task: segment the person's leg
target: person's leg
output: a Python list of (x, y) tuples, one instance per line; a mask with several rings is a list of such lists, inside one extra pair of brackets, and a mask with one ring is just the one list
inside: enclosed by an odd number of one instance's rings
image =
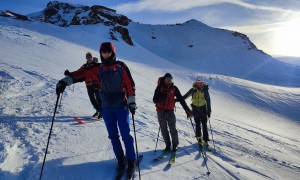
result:
[(172, 140), (173, 150), (174, 151), (176, 151), (179, 144), (178, 133), (176, 126), (176, 119), (175, 115), (173, 111), (169, 111), (171, 112), (167, 112), (166, 118), (168, 123), (168, 127), (169, 127)]
[(107, 130), (108, 134), (112, 144), (114, 153), (117, 158), (124, 156), (124, 154), (119, 137), (119, 134), (117, 124), (117, 117), (114, 112), (112, 108), (103, 107), (103, 117)]
[(100, 118), (102, 117), (102, 100), (100, 96), (100, 89), (98, 88), (94, 88), (94, 95), (97, 108), (98, 113), (99, 111), (98, 118)]
[(209, 138), (207, 124), (207, 115), (206, 114), (202, 114), (201, 117), (201, 121), (203, 132), (203, 137), (204, 141), (207, 141), (205, 142), (209, 141)]
[(134, 160), (136, 159), (136, 155), (135, 153), (133, 137), (130, 134), (130, 124), (129, 115), (129, 111), (127, 107), (123, 107), (121, 108), (115, 108), (116, 115), (118, 120), (118, 126), (125, 146), (126, 152), (126, 156), (127, 160)]
[(96, 100), (95, 93), (93, 86), (87, 86), (87, 90), (90, 101), (94, 108), (98, 111), (99, 107), (98, 108), (98, 104)]
[(196, 134), (195, 135), (197, 138), (198, 140), (201, 136), (201, 124), (199, 110), (198, 111), (197, 107), (193, 107), (193, 110), (192, 108), (195, 124), (196, 128), (195, 126), (196, 133), (195, 131)]
[(165, 113), (163, 112), (157, 112), (159, 125), (160, 125), (161, 133), (164, 140), (165, 141), (166, 149), (170, 149), (171, 145), (171, 142), (169, 133), (168, 129), (167, 122), (164, 116)]

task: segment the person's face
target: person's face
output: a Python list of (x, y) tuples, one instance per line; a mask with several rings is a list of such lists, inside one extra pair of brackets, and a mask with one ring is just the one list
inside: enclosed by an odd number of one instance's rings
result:
[(167, 85), (171, 85), (172, 83), (172, 79), (170, 78), (165, 78), (165, 84)]
[(87, 56), (86, 58), (87, 62), (90, 62), (88, 63), (92, 62), (93, 59), (92, 56)]
[(203, 82), (201, 81), (197, 81), (196, 83), (196, 87), (201, 88), (203, 86)]
[(103, 50), (102, 49), (101, 54), (104, 59), (108, 59), (110, 56), (111, 58), (112, 52), (111, 50)]

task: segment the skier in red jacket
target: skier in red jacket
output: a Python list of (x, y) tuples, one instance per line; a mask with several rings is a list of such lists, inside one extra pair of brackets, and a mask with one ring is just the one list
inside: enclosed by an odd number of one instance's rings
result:
[(90, 52), (86, 52), (86, 63), (77, 70), (73, 72), (69, 72), (67, 69), (64, 74), (65, 75), (70, 77), (73, 79), (74, 83), (78, 82), (82, 82), (85, 81), (89, 98), (93, 106), (96, 110), (96, 112), (93, 116), (93, 117), (97, 117), (99, 120), (102, 116), (102, 101), (100, 95), (100, 85), (98, 77), (98, 73), (99, 67), (102, 64), (98, 63), (98, 59), (94, 57), (94, 59)]

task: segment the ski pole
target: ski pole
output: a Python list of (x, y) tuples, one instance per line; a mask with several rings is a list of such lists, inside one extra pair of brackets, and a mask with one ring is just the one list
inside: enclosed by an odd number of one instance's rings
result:
[[(137, 156), (137, 161), (139, 157), (137, 142), (136, 135), (135, 122), (134, 118), (134, 114), (132, 114), (133, 125), (134, 131), (134, 135), (136, 148)], [(138, 165), (139, 179), (141, 180), (140, 169), (139, 162)]]
[[(204, 159), (204, 162), (207, 169), (207, 173), (209, 176), (210, 172), (208, 168), (207, 163), (206, 157), (207, 159), (206, 153), (205, 155), (202, 149), (203, 148), (200, 148), (201, 153)], [(195, 135), (196, 135), (196, 132), (194, 126), (192, 122), (192, 118), (190, 118), (190, 121), (194, 131)], [(198, 143), (199, 143), (199, 139), (198, 141), (197, 137), (195, 136)]]
[(210, 120), (210, 118), (208, 118), (211, 132), (213, 144), (214, 146), (214, 151), (216, 151), (215, 147), (215, 143), (214, 142), (212, 130)]
[(196, 133), (194, 126), (192, 122), (192, 118), (190, 118), (190, 121), (193, 128), (195, 135)]
[(58, 109), (56, 113), (60, 113), (59, 112), (61, 108), (61, 104), (63, 95), (63, 92), (60, 99), (60, 102), (58, 106)]
[(155, 149), (154, 154), (156, 154), (156, 151), (159, 137), (160, 130), (160, 126), (159, 124), (159, 128), (157, 137)]
[(53, 126), (56, 112), (58, 104), (59, 99), (60, 97), (60, 93), (59, 95), (58, 93), (56, 102), (53, 116), (51, 126), (49, 133), (48, 140), (44, 156), (42, 167), (40, 175), (39, 180), (41, 180), (43, 172), (45, 162), (47, 153), (50, 140)]

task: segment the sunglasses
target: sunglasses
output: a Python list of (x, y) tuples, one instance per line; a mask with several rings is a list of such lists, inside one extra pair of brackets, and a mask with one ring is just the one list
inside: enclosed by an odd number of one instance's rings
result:
[(113, 51), (111, 50), (102, 50), (101, 53), (111, 53)]
[(92, 56), (87, 56), (86, 59), (88, 60), (92, 60)]

